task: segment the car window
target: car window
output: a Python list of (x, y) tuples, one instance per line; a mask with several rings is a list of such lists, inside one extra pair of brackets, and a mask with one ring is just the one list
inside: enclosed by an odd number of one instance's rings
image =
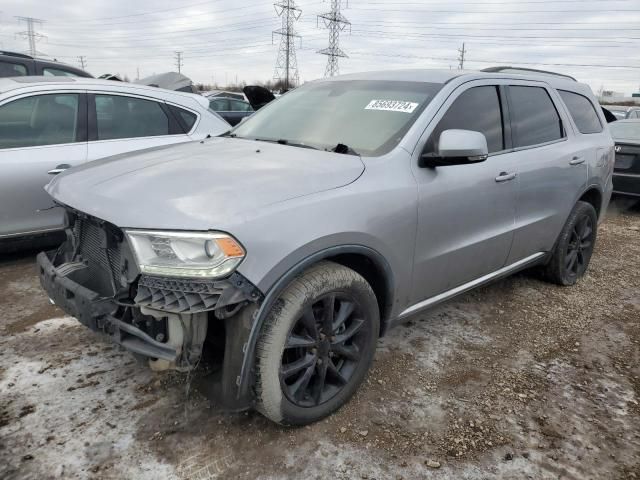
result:
[(70, 71), (65, 70), (56, 68), (45, 67), (43, 70), (43, 75), (46, 76), (61, 76), (74, 77), (78, 77), (80, 76)]
[(169, 119), (158, 102), (128, 96), (97, 94), (95, 98), (97, 125), (97, 140), (105, 140), (123, 138), (133, 138), (166, 135), (170, 134)]
[(505, 149), (503, 130), (503, 123), (498, 88), (494, 86), (471, 87), (460, 95), (449, 108), (434, 130), (425, 148), (425, 153), (437, 154), (439, 138), (442, 132), (449, 129), (459, 129), (476, 131), (485, 134), (489, 153), (501, 151)]
[(0, 77), (4, 77), (25, 76), (27, 75), (27, 69), (25, 65), (11, 62), (0, 61)]
[(8, 148), (25, 147), (71, 143), (76, 141), (79, 98), (79, 94), (50, 94), (21, 98), (0, 107), (0, 149)]
[(546, 89), (540, 87), (518, 86), (509, 86), (509, 92), (511, 124), (515, 147), (523, 147), (541, 144), (558, 140), (564, 137), (564, 132), (559, 115)]
[(229, 111), (229, 100), (225, 98), (214, 98), (214, 99), (210, 101), (210, 108), (214, 111), (218, 112), (225, 111)]
[(603, 128), (594, 106), (589, 99), (582, 95), (572, 92), (562, 90), (558, 90), (580, 132), (584, 134), (589, 134), (602, 132)]
[(441, 88), (441, 84), (423, 82), (375, 80), (339, 80), (310, 82), (291, 91), (257, 111), (233, 130), (236, 137), (275, 141), (285, 141), (291, 144), (300, 144), (324, 150), (334, 150), (339, 146), (346, 146), (363, 156), (379, 156), (395, 148)]
[(169, 107), (175, 115), (178, 115), (182, 120), (186, 128), (185, 133), (190, 131), (195, 123), (197, 118), (197, 115), (191, 112), (175, 106), (171, 104)]
[(610, 129), (612, 137), (616, 140), (629, 140), (640, 141), (640, 122), (632, 121), (617, 121), (609, 124)]
[(230, 107), (230, 111), (241, 112), (248, 112), (253, 110), (250, 104), (246, 102), (237, 100), (230, 99), (229, 101)]

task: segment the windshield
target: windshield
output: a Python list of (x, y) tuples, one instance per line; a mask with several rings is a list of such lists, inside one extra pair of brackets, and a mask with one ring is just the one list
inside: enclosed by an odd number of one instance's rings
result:
[(614, 122), (609, 124), (610, 129), (614, 139), (634, 139), (640, 141), (640, 121), (629, 121), (625, 122)]
[(392, 150), (400, 141), (442, 85), (430, 83), (390, 81), (343, 81), (316, 82), (307, 84), (294, 90), (263, 108), (232, 131), (231, 135), (243, 138), (272, 141), (288, 144), (341, 152), (352, 152), (366, 156), (377, 156)]

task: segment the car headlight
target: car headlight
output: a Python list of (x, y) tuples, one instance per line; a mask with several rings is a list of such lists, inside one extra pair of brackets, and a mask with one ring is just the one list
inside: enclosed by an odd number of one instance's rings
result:
[(174, 277), (219, 278), (230, 274), (244, 258), (245, 250), (234, 238), (227, 234), (216, 232), (179, 232), (127, 230), (126, 233), (134, 252), (141, 273)]

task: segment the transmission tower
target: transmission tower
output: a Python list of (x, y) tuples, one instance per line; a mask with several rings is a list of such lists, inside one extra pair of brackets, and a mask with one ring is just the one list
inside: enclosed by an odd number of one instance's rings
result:
[(181, 73), (181, 67), (184, 65), (182, 56), (183, 52), (181, 51), (176, 51), (175, 53), (174, 51), (175, 57), (175, 65), (177, 66), (178, 72), (179, 73)]
[(36, 43), (45, 37), (45, 36), (35, 31), (35, 25), (43, 25), (43, 20), (38, 19), (30, 17), (17, 16), (16, 18), (20, 21), (26, 22), (27, 27), (27, 31), (18, 32), (15, 34), (27, 39), (29, 46), (29, 54), (33, 57), (37, 56), (40, 52), (36, 48)]
[(282, 0), (274, 5), (277, 15), (282, 18), (282, 28), (272, 32), (272, 42), (274, 34), (281, 36), (279, 50), (275, 68), (274, 79), (284, 81), (284, 89), (288, 90), (291, 85), (296, 85), (299, 79), (295, 47), (295, 38), (302, 38), (295, 32), (294, 23), (301, 17), (302, 9), (298, 8), (294, 0)]
[(338, 58), (349, 58), (339, 47), (339, 33), (347, 28), (351, 29), (351, 24), (341, 12), (341, 8), (342, 0), (331, 0), (331, 12), (319, 15), (317, 19), (318, 23), (322, 20), (324, 27), (329, 30), (329, 47), (316, 52), (328, 56), (328, 60), (325, 72), (325, 77), (339, 74)]
[(464, 68), (465, 56), (467, 52), (465, 47), (465, 43), (463, 43), (461, 49), (458, 49), (459, 54), (458, 58), (459, 62), (459, 66), (458, 68), (459, 70), (463, 70)]

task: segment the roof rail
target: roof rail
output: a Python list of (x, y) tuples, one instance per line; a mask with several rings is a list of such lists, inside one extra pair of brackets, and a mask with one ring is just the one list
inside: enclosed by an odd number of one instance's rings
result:
[(483, 72), (492, 73), (496, 73), (503, 72), (507, 70), (514, 71), (510, 73), (518, 73), (518, 71), (532, 73), (537, 73), (541, 74), (557, 76), (566, 78), (576, 82), (578, 81), (573, 77), (568, 75), (555, 72), (548, 71), (536, 69), (518, 67), (506, 66), (498, 66), (496, 67), (491, 67), (480, 70)]
[(0, 50), (0, 55), (3, 55), (15, 57), (29, 59), (33, 59), (33, 57), (29, 55), (19, 53), (15, 52), (3, 51)]

